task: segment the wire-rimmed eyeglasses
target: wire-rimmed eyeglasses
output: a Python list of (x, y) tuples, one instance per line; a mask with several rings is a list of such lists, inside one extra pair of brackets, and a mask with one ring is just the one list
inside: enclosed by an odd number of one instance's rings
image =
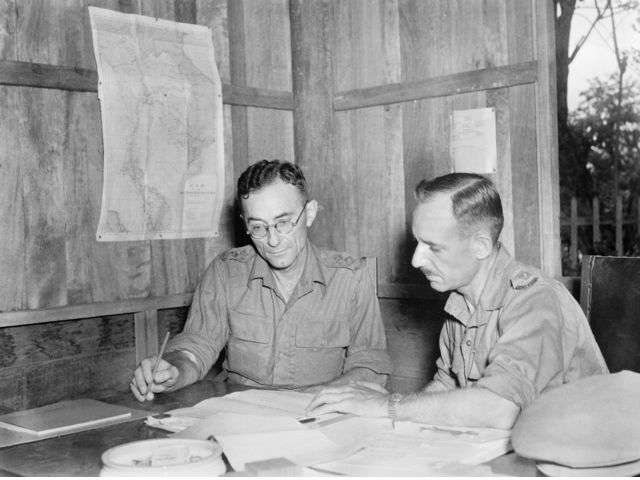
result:
[(253, 238), (257, 239), (261, 239), (267, 236), (268, 232), (271, 228), (275, 228), (276, 231), (281, 234), (288, 234), (296, 227), (300, 219), (306, 208), (308, 201), (306, 201), (300, 213), (296, 219), (292, 221), (291, 219), (280, 219), (273, 224), (259, 223), (248, 224), (246, 232)]

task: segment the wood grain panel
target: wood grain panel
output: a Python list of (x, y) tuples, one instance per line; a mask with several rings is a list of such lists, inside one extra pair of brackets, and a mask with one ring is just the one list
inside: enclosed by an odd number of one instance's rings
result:
[(27, 294), (25, 257), (26, 247), (24, 235), (25, 228), (23, 210), (22, 177), (21, 144), (19, 138), (21, 111), (19, 104), (20, 97), (19, 92), (12, 88), (0, 87), (0, 144), (4, 147), (0, 148), (0, 222), (3, 226), (0, 230), (0, 271), (5, 272), (0, 278), (0, 310), (11, 310), (27, 308)]
[(295, 163), (294, 149), (293, 144), (293, 117), (292, 112), (271, 110), (271, 109), (248, 108), (247, 116), (248, 120), (248, 136), (249, 140), (248, 151), (248, 155), (249, 163), (254, 163), (262, 159), (278, 159), (293, 162)]
[(506, 18), (505, 25), (507, 32), (507, 36), (508, 60), (511, 64), (530, 61), (534, 59), (534, 45), (533, 41), (534, 37), (533, 30), (534, 26), (532, 8), (533, 2), (526, 2), (505, 2), (506, 6)]
[(509, 89), (498, 89), (487, 92), (487, 106), (495, 108), (497, 152), (497, 172), (492, 177), (499, 191), (502, 201), (504, 220), (504, 225), (500, 240), (511, 253), (515, 252), (514, 235), (514, 223), (513, 198), (511, 185), (512, 179), (512, 148), (510, 122), (511, 110), (510, 112)]
[(262, 0), (258, 2), (249, 0), (244, 0), (244, 17), (246, 72), (247, 86), (267, 88), (290, 92), (292, 87), (291, 66), (291, 43), (288, 8), (286, 0)]
[(65, 119), (67, 94), (50, 90), (24, 89), (20, 91), (21, 115), (28, 117), (28, 123), (22, 123), (19, 131), (20, 151), (25, 227), (27, 291), (27, 308), (40, 308), (67, 304), (66, 284), (67, 280), (64, 216), (63, 153), (67, 125)]
[[(168, 295), (193, 290), (204, 267), (204, 239), (178, 239), (167, 241), (157, 241), (149, 242), (150, 256), (150, 294), (156, 296)], [(163, 0), (161, 1), (142, 1), (140, 13), (147, 16), (180, 22), (191, 23), (195, 22), (195, 1), (187, 0), (179, 2), (172, 0)], [(147, 334), (153, 334), (154, 330)]]
[(229, 34), (227, 0), (197, 0), (196, 5), (196, 23), (207, 26), (211, 28), (213, 42), (218, 72), (223, 83), (230, 83)]
[(391, 391), (410, 392), (417, 391), (432, 379), (436, 371), (435, 362), (439, 355), (438, 340), (440, 331), (445, 317), (443, 309), (444, 301), (436, 300), (412, 300), (381, 299), (380, 303), (382, 316), (388, 343), (388, 349), (394, 366), (394, 370), (387, 383), (387, 388)]
[[(25, 223), (27, 288), (27, 304), (29, 308), (62, 305), (67, 303), (66, 281), (66, 265), (64, 213), (63, 160), (64, 139), (66, 134), (66, 93), (25, 88), (20, 90), (20, 115), (27, 120), (20, 123), (19, 136), (21, 148), (19, 157), (22, 165), (23, 200)], [(65, 6), (61, 4), (47, 4), (27, 1), (16, 4), (16, 43), (18, 60), (59, 64), (63, 56), (64, 34), (60, 25), (65, 13)]]
[(89, 177), (97, 173), (90, 168), (91, 162), (95, 163), (101, 147), (100, 136), (96, 134), (100, 129), (97, 94), (68, 93), (67, 113), (68, 127), (66, 137), (63, 164), (64, 166), (65, 220), (68, 303), (73, 304), (88, 303), (94, 301), (94, 293), (95, 289), (94, 274), (95, 269), (104, 268), (111, 269), (110, 263), (100, 265), (96, 263), (94, 254), (96, 221), (97, 211), (91, 206), (96, 204), (92, 197), (100, 195), (91, 190), (91, 181)]
[[(221, 214), (219, 236), (215, 238), (206, 238), (204, 246), (204, 263), (208, 264), (217, 254), (233, 246), (235, 241), (235, 227), (236, 215), (234, 204), (236, 173), (234, 147), (242, 141), (246, 143), (246, 123), (243, 129), (244, 134), (236, 138), (234, 131), (233, 111), (244, 111), (242, 118), (246, 121), (246, 108), (223, 105), (223, 121), (225, 160), (225, 185), (224, 202)], [(199, 24), (207, 25), (211, 28), (218, 71), (222, 81), (227, 83), (231, 82), (231, 57), (229, 32), (234, 29), (228, 26), (228, 22), (233, 20), (230, 16), (227, 0), (197, 0), (197, 20)], [(242, 2), (231, 2), (230, 8), (240, 5)]]
[(1, 368), (16, 367), (23, 368), (40, 363), (94, 353), (106, 353), (133, 347), (133, 324), (131, 315), (120, 315), (82, 320), (72, 320), (53, 323), (24, 326), (7, 327), (1, 330), (2, 334), (1, 347), (7, 354), (0, 361)]
[(17, 60), (17, 55), (15, 41), (16, 22), (15, 9), (15, 0), (0, 0), (0, 59), (9, 60)]
[[(259, 2), (244, 1), (244, 16), (246, 76), (247, 86), (263, 88), (290, 93), (292, 87), (291, 64), (291, 42), (289, 21), (288, 4), (286, 0), (267, 0)], [(293, 112), (254, 108), (247, 108), (247, 164), (251, 164), (263, 159), (279, 159), (295, 162), (293, 135)]]
[(514, 215), (514, 241), (515, 247), (514, 256), (521, 261), (541, 268), (540, 249), (540, 225), (535, 219), (539, 218), (539, 199), (537, 153), (535, 91), (534, 86), (523, 86), (510, 88), (510, 118), (512, 162), (518, 168), (513, 168), (511, 184), (513, 201), (512, 208)]
[(92, 396), (96, 392), (113, 389), (126, 391), (128, 379), (134, 366), (133, 349), (133, 323), (130, 315), (99, 318), (37, 325), (11, 327), (0, 329), (0, 411), (20, 410), (53, 402), (76, 395)]
[(539, 204), (539, 215), (535, 221), (540, 229), (540, 267), (551, 276), (558, 277), (562, 275), (561, 263), (559, 179), (557, 127), (557, 105), (555, 47), (555, 11), (553, 3), (532, 1), (534, 28), (535, 50), (538, 62), (538, 80), (535, 91), (535, 114), (537, 133), (536, 143), (537, 149), (538, 183), (540, 189)]
[(424, 80), (401, 83), (385, 84), (377, 86), (337, 92), (334, 99), (334, 110), (345, 110), (432, 98), (531, 83), (537, 81), (537, 62), (527, 62), (513, 65), (508, 65), (468, 71), (433, 77)]
[(438, 55), (449, 53), (451, 60), (451, 73), (485, 68), (488, 62), (485, 53), (485, 44), (483, 40), (483, 0), (453, 0), (449, 2), (450, 10), (448, 18), (449, 34), (451, 38), (449, 43), (452, 49), (448, 52), (438, 52)]
[[(378, 257), (379, 279), (384, 282), (399, 278), (396, 272), (399, 267), (405, 224), (404, 191), (404, 175), (402, 153), (402, 112), (399, 106), (369, 108), (336, 115), (338, 152), (341, 158), (341, 173), (351, 186), (344, 206), (345, 236), (345, 249), (361, 255)], [(335, 6), (336, 39), (333, 43), (336, 89), (366, 88), (372, 85), (398, 82), (401, 78), (399, 31), (397, 2), (393, 0), (381, 1), (338, 2)]]
[(133, 350), (123, 350), (116, 354), (112, 352), (75, 357), (72, 361), (65, 359), (53, 361), (48, 363), (31, 367), (25, 371), (25, 402), (24, 409), (32, 408), (70, 398), (87, 397), (99, 397), (114, 391), (125, 392), (128, 388), (129, 381), (135, 367), (135, 361), (133, 355)]
[(293, 87), (295, 106), (293, 123), (296, 161), (303, 169), (310, 184), (313, 197), (319, 201), (320, 210), (309, 237), (318, 244), (326, 247), (340, 250), (345, 248), (344, 207), (347, 198), (346, 193), (351, 187), (341, 175), (342, 169), (341, 161), (335, 151), (335, 119), (332, 109), (333, 77), (332, 54), (328, 47), (335, 38), (331, 0), (308, 2), (301, 0), (291, 0), (290, 5), (290, 22), (291, 28)]
[(452, 37), (449, 33), (451, 18), (451, 1), (427, 0), (425, 1), (404, 1), (399, 3), (399, 15), (403, 76), (405, 82), (417, 81), (432, 77), (453, 73), (451, 65), (452, 57)]

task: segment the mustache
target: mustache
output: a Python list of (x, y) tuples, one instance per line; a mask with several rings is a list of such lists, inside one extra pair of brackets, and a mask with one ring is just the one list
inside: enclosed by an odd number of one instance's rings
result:
[(420, 268), (421, 273), (426, 277), (426, 276), (430, 276), (436, 274), (433, 271), (423, 267), (424, 268)]

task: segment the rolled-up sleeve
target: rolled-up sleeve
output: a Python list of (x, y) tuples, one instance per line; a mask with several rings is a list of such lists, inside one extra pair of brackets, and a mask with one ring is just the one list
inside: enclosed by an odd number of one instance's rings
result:
[(440, 333), (439, 342), (440, 355), (436, 362), (436, 366), (437, 370), (434, 376), (433, 381), (439, 382), (447, 390), (452, 390), (458, 387), (456, 380), (451, 371), (452, 354), (451, 349), (454, 344), (454, 336), (451, 331), (453, 325), (452, 320), (446, 320)]
[(224, 263), (217, 258), (211, 262), (205, 271), (194, 293), (193, 300), (183, 332), (179, 334), (170, 341), (167, 351), (185, 351), (195, 358), (200, 380), (204, 378), (217, 359), (228, 340), (229, 330), (227, 315), (226, 288), (227, 281), (225, 280), (226, 270)]
[(344, 372), (357, 368), (367, 368), (379, 374), (384, 374), (388, 375), (392, 373), (393, 367), (387, 348), (386, 337), (381, 317), (379, 304), (377, 299), (372, 281), (364, 267), (354, 271), (356, 282), (350, 315), (350, 332), (351, 336), (344, 367)]
[(501, 333), (495, 345), (488, 356), (488, 363), (483, 376), (478, 381), (476, 386), (486, 388), (524, 408), (530, 404), (550, 384), (561, 383), (564, 369), (562, 334), (562, 312), (559, 300), (549, 285), (537, 285), (518, 293), (506, 304), (500, 317), (498, 328)]

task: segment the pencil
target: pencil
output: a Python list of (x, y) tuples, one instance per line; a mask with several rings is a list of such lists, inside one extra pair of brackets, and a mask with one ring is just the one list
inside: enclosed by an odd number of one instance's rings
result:
[(170, 331), (167, 331), (162, 344), (155, 363), (154, 367), (152, 371), (152, 382), (154, 381), (155, 375), (159, 366), (160, 360), (161, 360), (168, 341), (170, 335)]

